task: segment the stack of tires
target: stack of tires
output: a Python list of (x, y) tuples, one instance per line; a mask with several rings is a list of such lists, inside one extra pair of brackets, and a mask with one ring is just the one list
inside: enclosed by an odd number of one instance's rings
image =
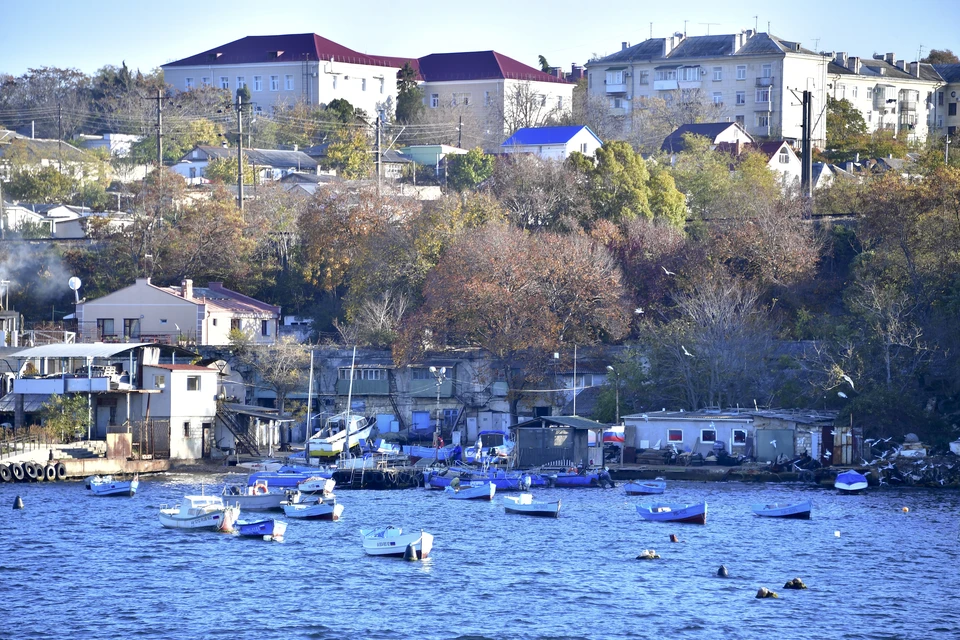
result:
[(51, 461), (45, 465), (33, 462), (22, 462), (0, 463), (0, 482), (45, 482), (61, 481), (66, 478), (66, 467), (64, 463)]

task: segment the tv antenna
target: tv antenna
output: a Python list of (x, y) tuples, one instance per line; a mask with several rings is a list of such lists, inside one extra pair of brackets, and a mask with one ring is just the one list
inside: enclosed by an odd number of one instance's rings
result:
[(709, 23), (700, 23), (698, 24), (705, 25), (707, 29), (706, 31), (706, 35), (710, 36), (710, 26), (712, 25), (717, 26), (721, 23), (713, 23), (707, 22)]

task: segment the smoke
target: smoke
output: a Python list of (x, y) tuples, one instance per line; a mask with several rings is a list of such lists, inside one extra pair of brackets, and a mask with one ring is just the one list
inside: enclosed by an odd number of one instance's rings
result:
[[(0, 281), (10, 283), (3, 286), (9, 287), (9, 307), (23, 314), (26, 320), (45, 320), (53, 316), (60, 320), (64, 314), (72, 312), (72, 293), (66, 284), (71, 276), (66, 268), (56, 247), (48, 242), (25, 242), (4, 243), (0, 250)], [(7, 293), (0, 285), (0, 290), (3, 294), (3, 303), (7, 302)]]

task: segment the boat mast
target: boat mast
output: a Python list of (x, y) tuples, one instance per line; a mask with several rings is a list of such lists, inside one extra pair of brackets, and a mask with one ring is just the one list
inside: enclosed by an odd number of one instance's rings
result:
[(356, 349), (356, 344), (353, 349), (350, 372), (350, 378), (348, 388), (348, 399), (345, 414), (346, 423), (344, 427), (345, 432), (344, 443), (341, 449), (341, 459), (344, 459), (345, 448), (349, 443), (350, 423), (352, 404), (352, 389), (354, 376)]
[(305, 438), (304, 443), (305, 459), (305, 463), (309, 463), (309, 457), (308, 442), (311, 435), (312, 425), (312, 397), (313, 389), (314, 367), (314, 350), (311, 345), (310, 358), (310, 363), (308, 387), (308, 396), (307, 417), (305, 427)]

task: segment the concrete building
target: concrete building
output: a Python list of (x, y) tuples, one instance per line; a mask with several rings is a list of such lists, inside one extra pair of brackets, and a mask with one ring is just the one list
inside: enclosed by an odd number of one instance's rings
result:
[(225, 288), (221, 282), (212, 282), (206, 287), (194, 287), (191, 279), (185, 279), (180, 287), (162, 287), (151, 284), (147, 277), (127, 287), (97, 299), (78, 303), (76, 313), (80, 338), (84, 342), (101, 342), (150, 341), (168, 344), (229, 345), (231, 330), (240, 330), (257, 344), (274, 344), (277, 336), (281, 309)]
[(907, 140), (923, 140), (934, 127), (942, 126), (944, 109), (938, 89), (945, 83), (933, 65), (898, 60), (894, 53), (878, 54), (871, 59), (850, 56), (845, 52), (834, 53), (828, 67), (827, 88), (831, 97), (838, 100), (847, 99), (863, 116), (869, 133), (887, 131), (898, 137), (905, 135)]
[(771, 34), (746, 30), (733, 34), (686, 37), (679, 33), (666, 38), (651, 38), (633, 46), (624, 41), (619, 52), (587, 63), (588, 94), (608, 100), (611, 115), (622, 116), (629, 129), (633, 114), (645, 109), (647, 100), (660, 97), (668, 102), (679, 100), (702, 100), (712, 102), (725, 119), (739, 124), (755, 138), (801, 140), (802, 110), (796, 93), (809, 90), (813, 93), (814, 128), (811, 135), (814, 146), (822, 146), (825, 139), (825, 117), (817, 117), (824, 110), (828, 58), (805, 48), (800, 43), (787, 41)]
[(938, 64), (933, 67), (943, 81), (942, 85), (937, 88), (933, 106), (933, 124), (939, 134), (954, 138), (960, 130), (960, 85), (960, 64)]
[(538, 156), (543, 159), (558, 160), (565, 160), (572, 152), (578, 152), (588, 156), (593, 156), (598, 148), (604, 143), (586, 126), (555, 126), (553, 127), (540, 127), (522, 128), (517, 131), (501, 145), (501, 151), (505, 153), (530, 153)]

